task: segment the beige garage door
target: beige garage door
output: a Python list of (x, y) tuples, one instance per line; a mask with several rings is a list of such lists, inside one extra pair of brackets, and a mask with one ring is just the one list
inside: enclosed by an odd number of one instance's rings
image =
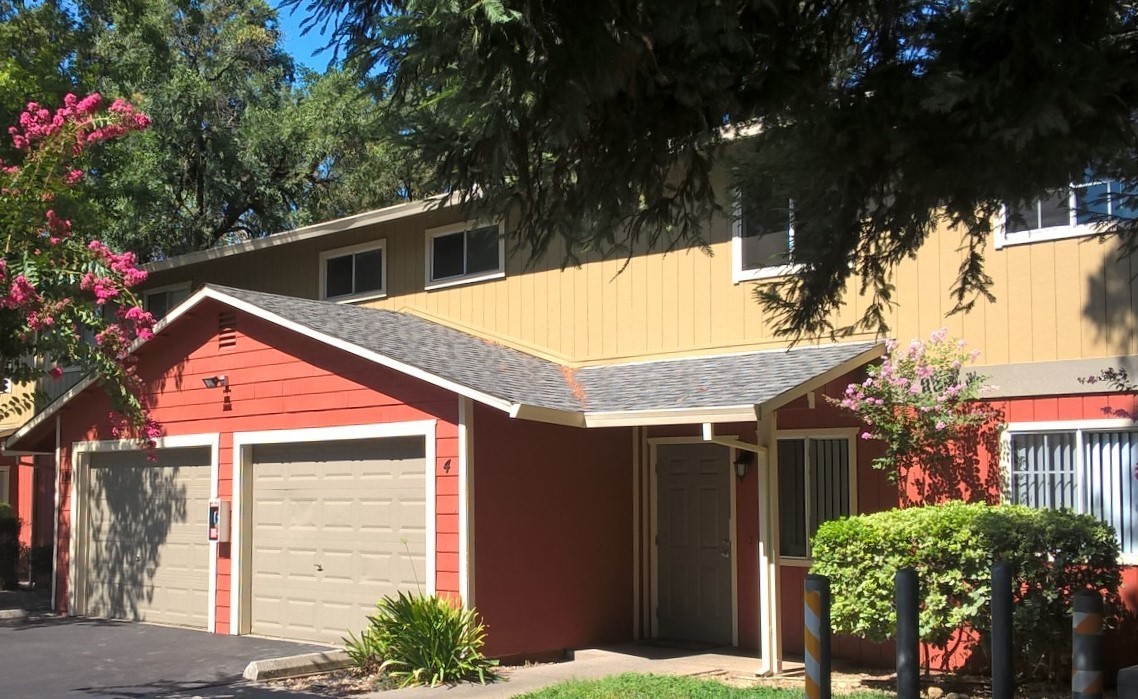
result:
[(149, 462), (142, 452), (99, 452), (91, 454), (87, 495), (89, 508), (85, 579), (85, 612), (90, 615), (205, 628), (208, 620), (209, 551), (206, 523), (211, 474), (209, 448), (161, 449), (156, 463)]
[(250, 604), (252, 633), (339, 644), (349, 630), (358, 633), (381, 596), (400, 590), (411, 591), (424, 584), (426, 538), (425, 515), (425, 454), (423, 437), (256, 446), (253, 451), (253, 482)]

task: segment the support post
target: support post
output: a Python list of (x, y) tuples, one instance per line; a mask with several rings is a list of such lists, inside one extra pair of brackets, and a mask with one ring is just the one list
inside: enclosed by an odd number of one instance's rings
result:
[(806, 695), (808, 699), (831, 699), (831, 618), (830, 614), (831, 600), (829, 579), (823, 575), (808, 574), (804, 584), (805, 646)]
[(1104, 687), (1103, 656), (1103, 598), (1097, 591), (1083, 590), (1073, 596), (1073, 636), (1072, 695), (1073, 699), (1102, 699)]
[(902, 568), (897, 571), (895, 578), (895, 602), (897, 621), (896, 631), (897, 665), (897, 699), (919, 699), (920, 690), (919, 623), (919, 582), (916, 570), (909, 568)]
[(1012, 699), (1015, 691), (1013, 620), (1013, 569), (1011, 563), (1003, 561), (993, 564), (991, 572), (992, 592), (991, 602), (992, 624), (992, 699)]

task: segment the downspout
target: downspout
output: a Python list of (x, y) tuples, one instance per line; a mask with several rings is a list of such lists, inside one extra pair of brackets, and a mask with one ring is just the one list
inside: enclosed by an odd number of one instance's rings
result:
[(51, 611), (58, 613), (57, 592), (59, 541), (59, 527), (61, 494), (60, 490), (61, 478), (61, 417), (58, 413), (55, 417), (55, 473), (53, 529), (53, 541), (52, 545), (53, 555), (51, 593)]

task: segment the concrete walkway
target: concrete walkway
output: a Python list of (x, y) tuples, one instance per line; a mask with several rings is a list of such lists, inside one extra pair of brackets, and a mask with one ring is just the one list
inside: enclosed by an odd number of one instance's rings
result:
[(588, 680), (630, 672), (670, 675), (702, 676), (720, 678), (754, 679), (760, 664), (759, 659), (722, 649), (704, 652), (635, 644), (607, 648), (577, 651), (571, 661), (525, 667), (506, 668), (500, 681), (487, 685), (467, 684), (450, 687), (429, 688), (419, 687), (361, 695), (367, 699), (443, 699), (512, 697), (572, 679)]

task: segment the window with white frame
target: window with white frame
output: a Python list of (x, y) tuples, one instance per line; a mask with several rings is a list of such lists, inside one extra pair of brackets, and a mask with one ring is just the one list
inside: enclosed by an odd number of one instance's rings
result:
[(161, 287), (150, 290), (144, 291), (144, 309), (152, 314), (155, 319), (159, 320), (166, 316), (174, 307), (189, 297), (190, 293), (190, 283), (181, 284)]
[(6, 466), (0, 466), (0, 503), (10, 503), (11, 499), (9, 491), (10, 487), (10, 467)]
[(733, 225), (732, 243), (734, 280), (736, 282), (780, 276), (794, 272), (794, 266), (792, 258), (794, 246), (793, 203), (788, 201), (786, 206), (769, 208), (747, 207), (737, 203)]
[(320, 256), (320, 290), (322, 299), (341, 301), (348, 301), (382, 297), (386, 292), (385, 285), (386, 273), (385, 240), (322, 252)]
[(1089, 177), (1087, 181), (1048, 193), (1021, 206), (1005, 206), (1003, 225), (997, 236), (997, 247), (1095, 234), (1095, 223), (1109, 217), (1134, 218), (1138, 212), (1132, 205), (1137, 192), (1114, 180), (1097, 180)]
[(810, 558), (812, 539), (821, 523), (850, 515), (854, 507), (854, 481), (851, 437), (842, 437), (778, 439), (779, 541), (779, 556), (793, 558)]
[(427, 288), (436, 288), (453, 284), (496, 278), (504, 276), (504, 241), (500, 224), (474, 225), (467, 222), (428, 230), (426, 240)]
[(1138, 559), (1138, 427), (1119, 428), (1103, 427), (1092, 424), (1064, 429), (1033, 430), (1029, 424), (1008, 429), (1009, 493), (1011, 502), (1038, 508), (1067, 509), (1091, 515), (1115, 528), (1122, 555)]

